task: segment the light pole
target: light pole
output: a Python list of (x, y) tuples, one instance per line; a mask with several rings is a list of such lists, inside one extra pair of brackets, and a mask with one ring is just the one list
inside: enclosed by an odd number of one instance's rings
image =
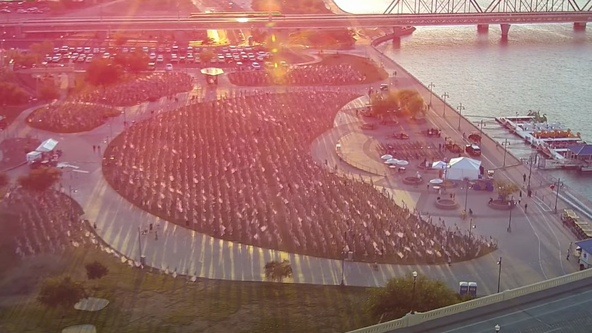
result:
[(345, 250), (344, 250), (342, 254), (341, 271), (341, 281), (340, 285), (343, 286), (345, 286), (344, 276), (345, 274), (345, 259), (347, 254)]
[(430, 93), (429, 106), (430, 108), (432, 107), (432, 103), (433, 89), (434, 88), (436, 87), (435, 84), (431, 83), (428, 86), (429, 91), (430, 89)]
[(494, 327), (496, 333), (500, 331), (501, 328), (500, 325), (496, 324)]
[(501, 292), (500, 291), (501, 274), (502, 270), (502, 258), (501, 256), (497, 262), (498, 267), (499, 265), (498, 272), (498, 276), (497, 293)]
[(531, 188), (531, 181), (532, 165), (534, 162), (533, 154), (531, 154), (529, 158), (529, 171), (527, 187), (527, 197), (529, 192), (530, 194)]
[(144, 257), (142, 251), (141, 233), (141, 229), (142, 228), (138, 227), (138, 233), (139, 251), (140, 263), (143, 265), (145, 265), (145, 262)]
[(464, 210), (465, 214), (467, 213), (467, 209), (468, 193), (469, 185), (469, 180), (467, 179), (465, 179), (465, 195)]
[(506, 138), (503, 145), (504, 147), (503, 164), (502, 168), (505, 168), (506, 158), (507, 151), (508, 141)]
[(559, 192), (560, 182), (560, 178), (558, 178), (557, 182), (554, 186), (556, 190), (555, 204), (554, 207), (554, 213), (557, 213), (558, 198)]
[(511, 233), (512, 231), (511, 226), (512, 216), (512, 212), (514, 204), (514, 199), (513, 196), (510, 202), (508, 202), (509, 210), (509, 222), (507, 230), (507, 232)]
[(416, 271), (413, 271), (412, 274), (413, 278), (413, 282), (412, 297), (411, 308), (410, 313), (413, 314), (414, 310), (415, 295), (416, 291), (416, 282), (418, 274)]
[(461, 125), (462, 111), (466, 109), (465, 108), (462, 103), (459, 103), (458, 107), (457, 105), (458, 114), (459, 112), (458, 130), (460, 131), (461, 129)]
[(446, 99), (450, 97), (446, 91), (442, 96), (441, 96), (444, 102), (443, 109), (443, 117), (445, 117), (445, 113), (447, 104), (446, 103)]

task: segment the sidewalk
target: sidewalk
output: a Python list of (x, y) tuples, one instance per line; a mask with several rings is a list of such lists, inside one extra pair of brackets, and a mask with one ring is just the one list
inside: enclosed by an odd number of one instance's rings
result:
[[(63, 161), (79, 166), (89, 174), (65, 172), (62, 183), (64, 187), (72, 186), (76, 191), (74, 198), (84, 207), (87, 219), (98, 225), (97, 234), (116, 251), (129, 258), (139, 260), (139, 237), (142, 237), (142, 253), (151, 267), (208, 278), (247, 281), (263, 281), (263, 266), (270, 260), (288, 259), (292, 264), (295, 283), (304, 283), (338, 285), (341, 280), (341, 261), (298, 255), (224, 241), (191, 231), (159, 219), (134, 206), (118, 195), (104, 180), (101, 171), (101, 156), (92, 150), (92, 146), (98, 144), (104, 148), (108, 140), (124, 130), (122, 116), (90, 132), (78, 134), (55, 134), (29, 129), (23, 121), (32, 110), (26, 110), (11, 126), (11, 133), (32, 134), (42, 140), (52, 137), (60, 141), (60, 147), (64, 152)], [(504, 217), (479, 217), (479, 226), (475, 233), (499, 238), (500, 251), (469, 262), (447, 265), (381, 265), (376, 272), (366, 263), (349, 262), (345, 263), (345, 281), (347, 285), (366, 286), (382, 286), (390, 278), (416, 271), (446, 282), (455, 289), (460, 281), (476, 281), (479, 285), (479, 294), (495, 293), (497, 287), (498, 257), (504, 257), (504, 269), (502, 275), (502, 289), (513, 288), (574, 271), (573, 264), (565, 262), (564, 252), (572, 239), (547, 212), (537, 210), (534, 204), (526, 216), (519, 208), (514, 213), (515, 232), (506, 235)], [(266, 91), (287, 91), (311, 88), (274, 87), (236, 88), (223, 80), (222, 84), (214, 89), (195, 88), (192, 92), (179, 94), (179, 103), (162, 100), (125, 108), (128, 121), (140, 121), (151, 116), (150, 111), (162, 108), (169, 110), (187, 102), (189, 96), (196, 95), (202, 100), (237, 90), (254, 93)], [(313, 158), (327, 161), (328, 167), (353, 175), (364, 174), (338, 160), (334, 151), (336, 140), (351, 131), (346, 122), (316, 140), (312, 148)], [(381, 186), (409, 206), (427, 207), (435, 194), (398, 188), (397, 182), (378, 176), (373, 180), (382, 181)], [(437, 115), (431, 114), (429, 118), (449, 136), (458, 138), (462, 135)], [(367, 91), (368, 85), (342, 87), (314, 87), (315, 90), (359, 91), (362, 96)], [(159, 225), (158, 240), (151, 234), (140, 236), (137, 228), (146, 229), (150, 222)], [(490, 164), (499, 163), (499, 152), (488, 145), (483, 150)], [(382, 60), (389, 73), (398, 70), (397, 80), (402, 79), (408, 74), (395, 64)], [(456, 224), (463, 229), (468, 229), (468, 221), (446, 216), (446, 224), (450, 226)], [(507, 172), (514, 180), (522, 177), (517, 168)], [(413, 86), (425, 96), (426, 88), (415, 82)], [(438, 218), (435, 208), (430, 210), (434, 219)], [(335, 119), (347, 119), (340, 112)], [(471, 201), (480, 199), (471, 193)], [(405, 82), (413, 82), (413, 77), (407, 77)], [(470, 123), (464, 123), (467, 130)], [(377, 55), (369, 51), (373, 58)]]

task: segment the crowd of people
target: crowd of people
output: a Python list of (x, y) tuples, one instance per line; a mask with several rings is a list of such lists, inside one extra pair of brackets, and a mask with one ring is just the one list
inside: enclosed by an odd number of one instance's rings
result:
[(131, 106), (150, 101), (156, 101), (162, 97), (175, 95), (175, 94), (192, 90), (193, 88), (194, 79), (189, 74), (182, 72), (166, 72), (162, 73), (155, 73), (148, 76), (129, 81), (118, 83), (86, 93), (80, 95), (76, 98), (81, 101), (112, 105), (115, 106)]
[(334, 85), (345, 84), (353, 84), (362, 83), (366, 79), (365, 74), (358, 71), (350, 65), (343, 64), (339, 65), (325, 65), (316, 64), (311, 65), (286, 68), (268, 69), (260, 71), (245, 71), (233, 72), (228, 75), (230, 82), (236, 85), (243, 86), (283, 85), (313, 85), (330, 84)]
[(488, 244), (480, 239), (467, 240), (456, 232), (420, 219), (415, 215), (395, 205), (393, 201), (378, 191), (370, 184), (336, 175), (325, 163), (317, 163), (311, 158), (310, 147), (313, 140), (331, 128), (337, 110), (357, 95), (347, 93), (311, 91), (278, 94), (244, 95), (238, 92), (219, 100), (192, 104), (173, 112), (163, 113), (133, 125), (109, 145), (104, 155), (103, 171), (107, 180), (116, 191), (141, 208), (164, 219), (215, 237), (251, 245), (317, 256), (340, 258), (347, 252), (353, 252), (358, 260), (405, 263), (410, 262), (443, 262), (448, 258), (455, 261), (486, 253), (467, 251), (467, 243), (474, 249), (488, 248)]
[(43, 253), (63, 253), (69, 245), (79, 246), (85, 244), (84, 232), (84, 224), (80, 222), (81, 210), (68, 196), (56, 191), (50, 191), (39, 193), (26, 190), (22, 188), (18, 188), (9, 192), (2, 200), (0, 211), (4, 213), (3, 226), (3, 233), (1, 237), (9, 240), (15, 248), (13, 249), (15, 254), (22, 257)]
[(72, 133), (88, 131), (93, 129), (103, 124), (111, 117), (115, 117), (121, 114), (121, 111), (109, 106), (91, 103), (75, 102), (65, 102), (57, 101), (53, 103), (42, 107), (36, 110), (29, 115), (26, 120), (31, 127), (53, 132), (62, 133)]

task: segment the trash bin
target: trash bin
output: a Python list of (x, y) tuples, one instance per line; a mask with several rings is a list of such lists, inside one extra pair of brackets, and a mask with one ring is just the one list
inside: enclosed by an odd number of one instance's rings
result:
[(140, 262), (142, 266), (146, 266), (146, 258), (143, 254), (140, 258)]

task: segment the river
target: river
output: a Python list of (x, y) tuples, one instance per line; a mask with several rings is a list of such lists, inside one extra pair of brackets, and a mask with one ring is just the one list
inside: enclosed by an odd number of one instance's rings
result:
[[(540, 114), (546, 114), (550, 122), (560, 123), (574, 132), (581, 132), (582, 137), (592, 144), (592, 23), (586, 32), (574, 32), (572, 24), (550, 24), (546, 25), (512, 25), (507, 43), (501, 42), (499, 26), (491, 25), (488, 34), (478, 34), (476, 26), (418, 27), (413, 35), (402, 39), (400, 47), (394, 48), (390, 42), (379, 46), (383, 51), (426, 85), (433, 82), (435, 94), (441, 95), (446, 92), (450, 96), (447, 101), (454, 106), (462, 103), (465, 107), (463, 113), (476, 122), (484, 120), (484, 130), (500, 141), (511, 137), (510, 150), (520, 157), (528, 157), (530, 149), (498, 126), (493, 119), (484, 117), (520, 115), (526, 115), (529, 110), (540, 110)], [(583, 175), (573, 172), (555, 170), (543, 172), (561, 179), (569, 187), (592, 199), (592, 175)], [(334, 0), (345, 11), (356, 13), (383, 13), (390, 1), (382, 0)], [(486, 3), (479, 1), (482, 7), (486, 7)]]

